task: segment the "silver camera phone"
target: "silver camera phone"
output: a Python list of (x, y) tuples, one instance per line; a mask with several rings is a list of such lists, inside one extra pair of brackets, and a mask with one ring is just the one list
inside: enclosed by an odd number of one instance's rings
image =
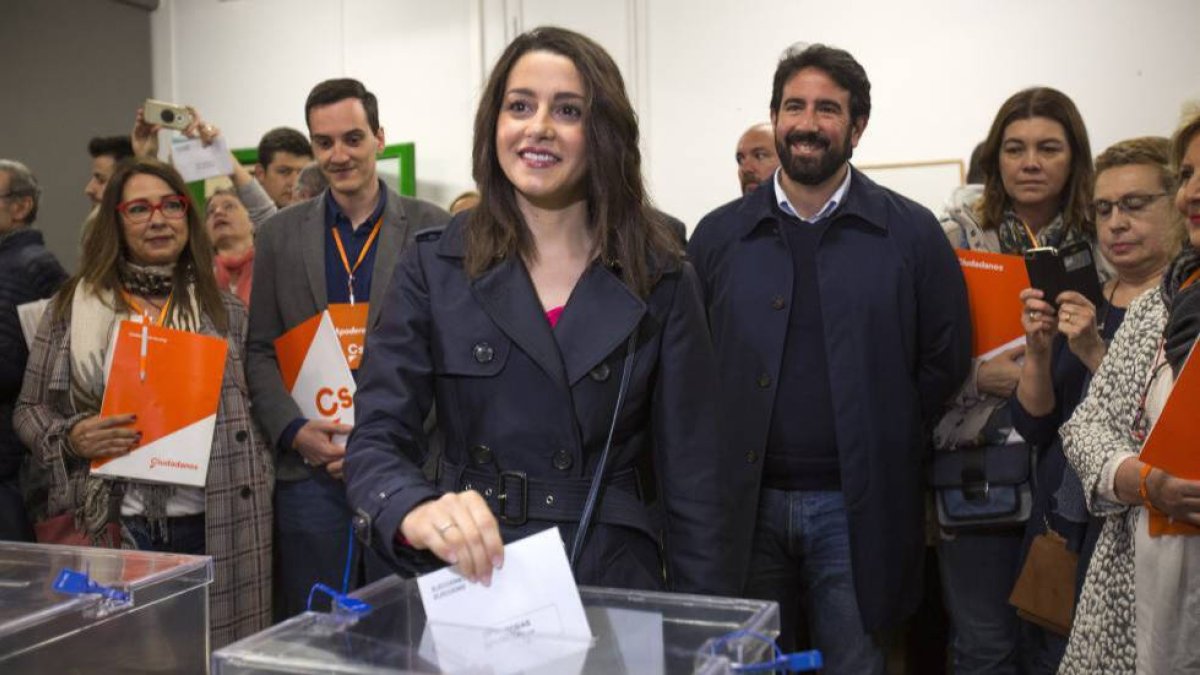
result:
[(184, 106), (152, 99), (146, 99), (143, 108), (143, 117), (147, 123), (160, 125), (164, 127), (184, 131), (193, 121), (193, 117), (190, 111)]

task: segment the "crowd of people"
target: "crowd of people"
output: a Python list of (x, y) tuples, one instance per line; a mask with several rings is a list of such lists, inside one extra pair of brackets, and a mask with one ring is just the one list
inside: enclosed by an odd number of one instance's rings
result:
[[(1200, 332), (1200, 111), (1192, 112), (1171, 135), (1124, 139), (1093, 157), (1084, 118), (1068, 95), (1047, 86), (1021, 90), (1004, 102), (977, 153), (972, 182), (950, 195), (942, 217), (863, 175), (850, 161), (871, 117), (870, 78), (849, 52), (820, 44), (786, 50), (774, 71), (768, 122), (753, 124), (736, 143), (740, 197), (711, 211), (686, 239), (681, 223), (653, 207), (643, 181), (637, 119), (614, 60), (586, 35), (545, 26), (518, 36), (501, 54), (482, 91), (474, 125), (471, 190), (444, 209), (398, 193), (377, 174), (376, 158), (386, 143), (378, 99), (349, 77), (318, 82), (304, 103), (307, 134), (281, 127), (264, 134), (250, 169), (235, 161), (229, 180), (198, 201), (173, 166), (158, 159), (159, 128), (137, 110), (130, 136), (93, 138), (79, 272), (68, 277), (34, 227), (40, 195), (35, 175), (21, 162), (0, 159), (0, 349), (7, 351), (0, 422), (0, 538), (209, 555), (215, 568), (209, 615), (214, 649), (304, 610), (315, 582), (335, 587), (453, 565), (467, 578), (487, 585), (504, 562), (504, 543), (557, 525), (579, 584), (770, 599), (780, 604), (782, 648), (819, 648), (830, 673), (885, 673), (890, 642), (922, 603), (924, 559), (936, 555), (950, 631), (948, 661), (954, 673), (1179, 673), (1200, 669), (1200, 539), (1200, 483), (1138, 459)], [(206, 480), (200, 487), (100, 477), (92, 465), (137, 451), (142, 441), (132, 414), (102, 414), (116, 326), (126, 319), (218, 338), (228, 344)], [(987, 357), (972, 352), (972, 313), (956, 250), (1022, 256), (1046, 248), (1090, 253), (1101, 295), (1025, 289), (1016, 297), (1024, 339)], [(353, 425), (305, 416), (286, 383), (275, 341), (328, 308), (347, 334), (366, 334), (349, 363), (357, 387)], [(1038, 617), (1013, 592), (1044, 564), (1047, 540), (1069, 555), (1066, 625)], [(185, 134), (210, 145), (221, 131), (193, 109)], [(930, 474), (949, 461), (964, 478), (932, 494)], [(49, 300), (34, 332), (21, 319), (37, 300)]]

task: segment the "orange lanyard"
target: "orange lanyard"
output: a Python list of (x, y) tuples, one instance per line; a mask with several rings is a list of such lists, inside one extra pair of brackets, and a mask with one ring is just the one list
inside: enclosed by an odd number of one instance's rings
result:
[[(135, 313), (143, 316), (144, 322), (149, 322), (150, 318), (149, 311), (136, 302), (130, 294), (123, 292), (123, 296), (126, 302)], [(166, 302), (159, 311), (159, 315), (155, 323), (159, 327), (164, 326), (170, 307), (173, 297), (173, 291), (168, 297)]]
[(337, 227), (335, 226), (332, 232), (339, 255), (348, 276), (348, 288), (350, 304), (355, 304), (354, 285), (355, 273), (367, 255), (375, 240), (380, 230), (383, 218), (382, 214), (374, 225), (371, 232), (354, 265), (351, 267)]
[(1197, 281), (1200, 277), (1200, 269), (1197, 269), (1184, 281), (1180, 288), (1180, 291), (1184, 290)]
[[(134, 312), (142, 316), (139, 357), (139, 376), (141, 381), (145, 383), (147, 370), (149, 333), (150, 316), (148, 311), (136, 302), (128, 292), (121, 291), (126, 302)], [(162, 327), (168, 315), (173, 296), (173, 290), (161, 309), (156, 323), (158, 327)]]
[(1027, 224), (1023, 220), (1019, 219), (1018, 220), (1024, 228), (1030, 239), (1031, 245), (1035, 248), (1039, 246), (1039, 242), (1037, 236)]

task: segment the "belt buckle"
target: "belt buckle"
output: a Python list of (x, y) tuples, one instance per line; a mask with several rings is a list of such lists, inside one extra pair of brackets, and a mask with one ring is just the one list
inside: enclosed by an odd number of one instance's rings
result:
[[(528, 483), (526, 473), (522, 471), (506, 470), (499, 473), (497, 483), (497, 500), (499, 504), (498, 520), (503, 524), (517, 526), (525, 524), (528, 519), (527, 503)], [(510, 480), (519, 481), (520, 501), (519, 516), (509, 516), (508, 509), (510, 497), (514, 496), (509, 494), (508, 485)]]

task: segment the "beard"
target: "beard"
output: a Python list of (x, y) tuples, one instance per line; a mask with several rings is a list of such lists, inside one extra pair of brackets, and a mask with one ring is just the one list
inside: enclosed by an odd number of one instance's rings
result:
[[(776, 145), (781, 167), (791, 180), (802, 185), (811, 186), (819, 185), (835, 175), (842, 165), (851, 159), (853, 152), (850, 134), (847, 134), (841, 148), (836, 147), (828, 137), (818, 132), (806, 132), (792, 131), (781, 141), (777, 140)], [(791, 144), (805, 143), (820, 147), (823, 151), (815, 156), (794, 156), (790, 149)]]

